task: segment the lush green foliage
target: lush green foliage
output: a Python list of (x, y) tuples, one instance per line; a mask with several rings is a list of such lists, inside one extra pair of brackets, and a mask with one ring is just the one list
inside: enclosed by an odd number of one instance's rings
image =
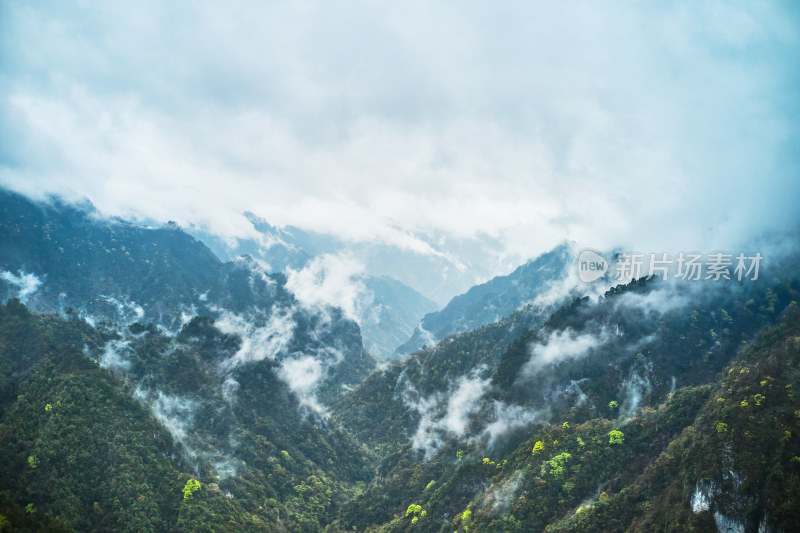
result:
[(608, 433), (609, 439), (609, 444), (624, 444), (624, 435), (622, 431), (617, 430), (613, 430)]
[(199, 481), (193, 478), (187, 481), (186, 484), (182, 490), (184, 500), (188, 500), (191, 499), (193, 493), (200, 489), (201, 485)]
[[(800, 520), (800, 395), (800, 317), (797, 284), (770, 279), (748, 287), (697, 295), (642, 280), (612, 289), (598, 301), (580, 297), (551, 312), (530, 305), (516, 309), (501, 320), (454, 336), (370, 374), (374, 363), (362, 350), (359, 327), (335, 309), (316, 314), (299, 310), (281, 275), (255, 275), (249, 266), (220, 263), (203, 246), (173, 227), (151, 230), (120, 223), (95, 224), (84, 210), (56, 205), (43, 210), (8, 194), (2, 204), (3, 269), (26, 267), (48, 279), (30, 306), (59, 314), (35, 314), (13, 298), (0, 307), (0, 530), (83, 531), (681, 531), (714, 529), (715, 516), (727, 517), (751, 531), (763, 526), (790, 532)], [(221, 308), (264, 325), (274, 311), (288, 314), (294, 327), (286, 352), (289, 358), (329, 349), (341, 354), (346, 363), (331, 370), (318, 393), (333, 415), (325, 418), (287, 385), (281, 359), (264, 357), (225, 367), (251, 339), (228, 331)], [(458, 383), (468, 376), (483, 388), (454, 431), (441, 431), (427, 456), (410, 444), (421, 424), (448, 415)], [(165, 322), (86, 322), (87, 310), (114, 319), (101, 295), (142, 304), (146, 318), (163, 311)], [(579, 357), (565, 357), (539, 369), (530, 369), (534, 350), (556, 340), (599, 339)], [(125, 346), (125, 364), (108, 371), (97, 364), (109, 346)], [(507, 413), (520, 415), (495, 439), (487, 427)], [(174, 320), (191, 305), (192, 320)], [(673, 309), (664, 298), (691, 303)], [(60, 301), (60, 292), (70, 289), (69, 301)]]

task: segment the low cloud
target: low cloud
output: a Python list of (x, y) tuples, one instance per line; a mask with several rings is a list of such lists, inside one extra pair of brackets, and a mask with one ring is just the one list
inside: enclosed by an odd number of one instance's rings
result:
[(584, 356), (591, 350), (605, 343), (611, 337), (604, 328), (599, 334), (579, 334), (570, 329), (552, 332), (544, 342), (533, 342), (529, 348), (530, 358), (521, 369), (520, 374), (521, 378), (530, 378), (536, 375), (549, 365), (558, 363), (562, 361), (580, 358)]
[(153, 393), (147, 390), (137, 387), (134, 393), (135, 397), (148, 404), (153, 415), (164, 428), (168, 430), (174, 440), (182, 444), (191, 455), (196, 455), (188, 444), (188, 434), (192, 427), (195, 413), (200, 406), (196, 401), (175, 395), (170, 395), (160, 391)]
[(554, 310), (575, 298), (588, 296), (595, 301), (617, 282), (604, 278), (602, 278), (588, 284), (579, 278), (576, 262), (577, 255), (575, 243), (570, 243), (570, 250), (564, 270), (559, 277), (546, 283), (545, 287), (530, 303), (535, 306), (550, 310)]
[[(260, 258), (249, 256), (240, 256), (234, 259), (234, 263), (242, 265), (251, 272), (251, 276), (256, 276), (267, 285), (275, 285), (276, 282), (271, 275), (274, 272), (272, 266), (266, 261)], [(269, 248), (266, 246), (265, 250)]]
[(279, 377), (284, 380), (297, 396), (301, 405), (326, 418), (328, 413), (324, 406), (320, 404), (316, 396), (316, 392), (320, 382), (326, 374), (325, 365), (316, 357), (308, 355), (289, 358), (282, 361), (280, 370), (278, 372)]
[[(145, 404), (149, 409), (154, 417), (169, 433), (175, 442), (180, 444), (187, 458), (191, 461), (205, 460), (209, 462), (218, 476), (222, 479), (236, 475), (238, 461), (230, 455), (219, 450), (215, 443), (200, 434), (194, 426), (196, 413), (203, 407), (199, 401), (193, 399), (170, 394), (160, 390), (154, 391), (139, 387), (134, 390), (134, 397)], [(198, 465), (194, 464), (196, 470)]]
[(555, 386), (550, 395), (551, 401), (556, 401), (560, 399), (564, 399), (568, 401), (573, 405), (581, 405), (587, 402), (591, 403), (590, 398), (583, 391), (580, 385), (582, 382), (587, 381), (588, 377), (580, 380), (570, 380), (570, 383)]
[(525, 473), (522, 469), (514, 472), (513, 475), (505, 479), (498, 485), (487, 490), (483, 502), (484, 507), (490, 507), (495, 514), (502, 515), (506, 515), (510, 507), (512, 501), (521, 487), (525, 477)]
[(491, 408), (491, 414), (490, 419), (493, 420), (484, 427), (483, 434), (488, 438), (488, 446), (491, 448), (504, 436), (513, 430), (529, 426), (539, 421), (545, 419), (542, 412), (525, 407), (513, 404), (508, 404), (498, 401), (493, 401)]
[(221, 367), (226, 370), (230, 370), (240, 365), (267, 359), (276, 359), (279, 355), (283, 354), (293, 337), (296, 325), (292, 316), (292, 309), (282, 309), (274, 306), (264, 326), (258, 326), (252, 317), (247, 317), (222, 309), (214, 325), (223, 333), (239, 336), (242, 342), (240, 349), (230, 358), (222, 362)]
[(16, 275), (9, 271), (3, 271), (0, 275), (1, 279), (16, 289), (16, 297), (23, 303), (27, 303), (29, 298), (36, 292), (42, 283), (41, 279), (34, 274), (25, 272), (21, 270)]
[(647, 316), (652, 314), (661, 315), (668, 312), (685, 307), (690, 304), (692, 300), (692, 296), (685, 291), (681, 291), (676, 285), (680, 282), (674, 282), (662, 288), (658, 288), (645, 293), (631, 292), (627, 292), (615, 300), (614, 306), (617, 310), (625, 308), (630, 309), (634, 308), (640, 310)]
[(223, 398), (226, 402), (231, 403), (234, 401), (236, 393), (240, 387), (239, 383), (234, 377), (229, 375), (226, 378), (222, 385), (222, 394)]
[(110, 305), (113, 311), (112, 318), (117, 322), (124, 324), (129, 324), (134, 322), (141, 321), (145, 314), (144, 309), (136, 303), (128, 300), (127, 297), (121, 300), (111, 296), (103, 295), (99, 298)]
[(440, 407), (441, 395), (434, 394), (427, 397), (421, 397), (414, 401), (406, 401), (404, 396), (404, 402), (406, 406), (416, 411), (420, 416), (420, 420), (418, 424), (417, 429), (411, 439), (413, 449), (423, 451), (426, 459), (433, 455), (439, 448), (442, 444), (443, 436), (436, 418)]
[(467, 428), (470, 416), (477, 412), (479, 405), (479, 401), (488, 390), (491, 379), (479, 377), (486, 372), (486, 367), (482, 365), (473, 370), (467, 375), (459, 378), (453, 391), (448, 398), (446, 414), (442, 421), (442, 425), (447, 431), (456, 435), (463, 435)]
[(230, 374), (235, 368), (267, 359), (280, 362), (277, 372), (278, 378), (285, 382), (298, 398), (301, 406), (324, 418), (329, 414), (325, 406), (318, 401), (317, 394), (334, 367), (344, 361), (344, 354), (336, 347), (329, 345), (325, 331), (330, 324), (328, 313), (317, 309), (315, 327), (304, 331), (308, 338), (301, 353), (292, 350), (297, 324), (294, 319), (295, 307), (281, 308), (276, 303), (267, 314), (257, 311), (242, 315), (218, 308), (219, 315), (215, 323), (217, 329), (224, 333), (238, 336), (241, 340), (241, 346), (235, 354), (221, 362), (219, 366), (220, 371), (228, 376), (222, 386), (222, 394), (226, 401), (234, 401), (239, 384)]
[(123, 340), (113, 340), (106, 343), (104, 351), (99, 360), (100, 366), (111, 370), (118, 370), (125, 371), (129, 370), (131, 366), (130, 357), (130, 353), (132, 349), (129, 341)]
[(646, 395), (651, 392), (652, 388), (651, 380), (649, 376), (652, 375), (652, 361), (647, 361), (642, 368), (634, 368), (631, 372), (629, 377), (622, 383), (620, 393), (623, 400), (620, 409), (620, 419), (624, 420), (634, 416)]
[(285, 287), (291, 291), (304, 308), (323, 312), (329, 307), (340, 308), (349, 319), (359, 322), (359, 301), (361, 297), (367, 290), (363, 283), (359, 279), (364, 270), (363, 264), (356, 260), (345, 255), (324, 254), (313, 259), (309, 264), (299, 271), (287, 269), (288, 280)]
[(447, 393), (437, 392), (423, 398), (415, 389), (407, 384), (403, 394), (403, 402), (420, 415), (420, 420), (416, 431), (412, 437), (412, 445), (415, 450), (422, 450), (427, 458), (435, 453), (447, 437), (465, 435), (470, 419), (480, 408), (480, 401), (489, 388), (490, 378), (482, 377), (486, 372), (486, 367), (482, 365), (452, 383)]
[(320, 362), (311, 355), (283, 360), (282, 367), (280, 372), (293, 389), (297, 391), (308, 391), (312, 390), (322, 376), (322, 366)]

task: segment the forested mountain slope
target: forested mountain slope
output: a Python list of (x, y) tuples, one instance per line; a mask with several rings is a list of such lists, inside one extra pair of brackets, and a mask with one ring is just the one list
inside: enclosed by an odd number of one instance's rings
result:
[[(435, 352), (441, 358), (422, 364), (426, 351), (367, 379), (358, 389), (338, 401), (337, 410), (346, 427), (383, 454), (376, 481), (342, 513), (343, 523), (361, 528), (395, 531), (413, 530), (448, 530), (481, 524), (482, 530), (537, 531), (553, 525), (570, 530), (577, 522), (560, 522), (586, 502), (615, 497), (641, 476), (695, 418), (743, 348), (746, 353), (766, 353), (750, 347), (758, 331), (784, 315), (784, 321), (796, 320), (797, 285), (789, 284), (700, 292), (641, 280), (611, 291), (597, 302), (581, 298), (553, 313), (543, 326), (522, 334), (503, 351), (499, 359), (477, 374), (466, 368), (421, 393), (408, 383), (406, 375), (425, 375), (432, 383), (436, 368), (459, 368), (459, 351), (448, 352), (442, 342)], [(365, 413), (391, 413), (370, 432), (366, 423), (358, 424), (361, 404)], [(491, 330), (483, 328), (449, 342), (454, 343)], [(390, 441), (401, 444), (382, 447), (381, 431)], [(678, 503), (691, 509), (689, 497)], [(369, 405), (370, 398), (379, 398), (377, 405)], [(744, 520), (740, 511), (734, 518)]]
[[(636, 531), (793, 531), (800, 516), (796, 485), (800, 471), (800, 407), (796, 396), (800, 366), (800, 285), (791, 261), (764, 270), (758, 281), (690, 282), (638, 279), (595, 296), (590, 286), (570, 286), (583, 293), (564, 299), (568, 248), (563, 247), (521, 267), (516, 274), (476, 288), (438, 317), (460, 331), (410, 355), (378, 366), (363, 348), (360, 328), (345, 309), (300, 299), (295, 291), (311, 290), (247, 257), (223, 264), (202, 244), (173, 226), (154, 229), (98, 217), (89, 207), (34, 203), (8, 192), (0, 195), (0, 290), (0, 531)], [(386, 278), (370, 289), (402, 301), (405, 290)], [(372, 309), (378, 320), (408, 320), (406, 309)]]
[[(130, 372), (109, 372), (93, 361), (93, 354), (118, 337), (117, 332), (93, 328), (78, 318), (34, 315), (15, 299), (0, 309), (0, 367), (3, 377), (0, 417), (1, 470), (0, 491), (6, 491), (0, 511), (13, 528), (28, 530), (51, 522), (82, 531), (209, 531), (221, 529), (231, 531), (316, 531), (333, 518), (337, 506), (358, 482), (370, 479), (370, 470), (360, 450), (347, 435), (323, 425), (321, 420), (303, 414), (296, 397), (278, 376), (279, 366), (269, 359), (232, 373), (237, 385), (219, 388), (215, 371), (204, 364), (235, 347), (236, 341), (214, 329), (211, 323), (193, 322), (174, 340), (138, 323), (131, 327)], [(198, 481), (200, 488), (187, 498), (182, 493), (191, 479)]]
[(205, 246), (175, 226), (149, 228), (101, 217), (89, 206), (77, 206), (60, 203), (35, 203), (13, 193), (0, 191), (0, 269), (0, 289), (5, 297), (17, 296), (35, 311), (54, 312), (70, 307), (76, 309), (89, 321), (100, 322), (106, 320), (123, 325), (135, 322), (151, 323), (174, 335), (195, 316), (212, 316), (227, 333), (240, 336), (243, 341), (235, 360), (242, 363), (270, 358), (312, 370), (316, 379), (308, 385), (330, 400), (342, 390), (359, 382), (375, 367), (374, 359), (364, 350), (358, 326), (339, 310), (320, 305), (303, 306), (287, 287), (286, 276), (264, 271), (257, 262), (246, 258), (224, 264)]

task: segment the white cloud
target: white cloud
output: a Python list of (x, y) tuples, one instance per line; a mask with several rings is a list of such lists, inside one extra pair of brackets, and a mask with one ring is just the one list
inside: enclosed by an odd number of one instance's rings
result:
[(281, 373), (292, 388), (297, 391), (308, 392), (314, 387), (322, 376), (322, 366), (318, 360), (311, 356), (303, 356), (303, 357), (288, 359), (282, 363)]
[(491, 378), (480, 379), (480, 374), (485, 371), (485, 367), (481, 367), (462, 377), (456, 382), (455, 390), (449, 395), (446, 414), (442, 421), (444, 427), (448, 432), (458, 435), (463, 435), (466, 430), (470, 415), (474, 414), (479, 406), (478, 402), (488, 390)]
[(652, 362), (648, 360), (643, 372), (636, 370), (632, 370), (630, 376), (625, 380), (620, 388), (620, 392), (623, 400), (620, 410), (620, 419), (624, 420), (630, 418), (635, 414), (646, 394), (652, 390), (652, 386), (649, 377), (652, 373)]
[(294, 334), (295, 323), (292, 317), (292, 309), (280, 309), (274, 306), (265, 325), (259, 327), (252, 317), (245, 317), (226, 310), (221, 310), (220, 315), (215, 322), (215, 327), (224, 333), (240, 336), (242, 343), (240, 349), (230, 358), (221, 364), (222, 368), (229, 370), (243, 364), (260, 361), (266, 359), (274, 359), (284, 353)]
[(607, 341), (610, 336), (605, 329), (598, 334), (579, 334), (569, 328), (565, 330), (552, 332), (544, 342), (533, 342), (529, 348), (530, 359), (525, 363), (520, 371), (521, 378), (529, 378), (537, 374), (548, 365), (570, 359), (574, 359), (585, 356), (588, 351), (599, 346)]
[(413, 449), (423, 451), (426, 459), (433, 455), (441, 446), (443, 439), (443, 435), (439, 429), (439, 425), (436, 419), (440, 405), (441, 395), (437, 394), (430, 395), (427, 397), (421, 397), (412, 401), (408, 401), (405, 393), (403, 397), (405, 405), (414, 410), (421, 416), (416, 430), (411, 439)]
[(324, 312), (316, 315), (316, 327), (305, 332), (311, 341), (304, 346), (305, 352), (291, 352), (290, 347), (297, 325), (293, 317), (295, 311), (294, 307), (282, 308), (275, 304), (266, 318), (259, 312), (241, 315), (222, 309), (215, 309), (220, 313), (214, 324), (223, 333), (238, 336), (241, 340), (241, 346), (238, 351), (219, 365), (220, 370), (228, 375), (222, 386), (222, 394), (225, 401), (233, 402), (240, 384), (229, 373), (238, 367), (267, 359), (279, 361), (278, 377), (285, 382), (296, 395), (302, 406), (323, 417), (329, 416), (326, 407), (318, 401), (317, 394), (332, 369), (344, 360), (344, 354), (338, 349), (321, 340), (320, 333), (331, 324)]
[(105, 301), (113, 307), (116, 313), (116, 320), (123, 323), (132, 323), (137, 321), (141, 321), (145, 313), (143, 308), (134, 302), (128, 301), (127, 298), (123, 301), (120, 300), (111, 296), (103, 295), (99, 298)]
[(322, 360), (310, 355), (304, 355), (283, 360), (278, 374), (296, 394), (302, 405), (323, 416), (327, 416), (327, 411), (318, 401), (315, 394), (321, 379), (326, 375)]
[(493, 401), (492, 406), (492, 421), (486, 425), (483, 431), (484, 435), (488, 438), (488, 446), (491, 448), (496, 444), (498, 440), (513, 430), (531, 425), (543, 419), (542, 413), (519, 405), (511, 404), (506, 404), (503, 402)]
[(154, 395), (147, 391), (137, 387), (134, 395), (141, 400), (149, 402), (150, 409), (154, 416), (170, 433), (175, 440), (185, 445), (188, 452), (192, 453), (192, 449), (188, 445), (187, 436), (193, 424), (194, 414), (200, 405), (193, 400), (169, 394), (159, 391)]
[(445, 438), (464, 435), (471, 416), (475, 414), (480, 407), (480, 401), (489, 388), (490, 378), (480, 377), (486, 373), (486, 367), (482, 365), (452, 383), (446, 393), (436, 392), (424, 397), (406, 381), (402, 396), (402, 400), (406, 406), (416, 411), (421, 416), (417, 428), (411, 439), (413, 448), (424, 452), (426, 459), (439, 449)]
[(358, 240), (380, 240), (425, 251), (412, 232), (436, 230), (459, 236), (483, 233), (502, 239), (508, 250), (525, 257), (534, 256), (567, 237), (604, 249), (622, 244), (648, 250), (727, 248), (766, 229), (798, 222), (798, 193), (796, 71), (798, 15), (795, 5), (696, 3), (602, 5), (522, 2), (488, 6), (479, 2), (407, 3), (392, 8), (359, 1), (345, 7), (326, 4), (202, 3), (190, 9), (155, 1), (98, 5), (8, 1), (0, 4), (0, 61), (3, 65), (0, 138), (0, 183), (29, 194), (62, 193), (72, 198), (87, 196), (105, 213), (198, 224), (224, 236), (255, 236), (252, 224), (241, 214), (248, 209), (276, 224), (293, 224)]
[(645, 293), (628, 292), (620, 296), (614, 303), (615, 309), (638, 309), (647, 315), (654, 313), (660, 315), (686, 306), (692, 301), (691, 296), (672, 283), (669, 287), (652, 290)]
[[(276, 283), (274, 279), (269, 275), (273, 272), (272, 266), (262, 259), (249, 256), (240, 256), (234, 259), (234, 262), (242, 265), (250, 271), (252, 276), (256, 276), (268, 285), (275, 285)], [(201, 295), (201, 301), (208, 297)], [(252, 284), (252, 277), (251, 279), (251, 286)]]
[(126, 371), (130, 369), (131, 363), (129, 357), (131, 350), (130, 342), (123, 340), (113, 340), (106, 343), (104, 351), (100, 358), (99, 363), (101, 367), (113, 370), (121, 370)]
[(521, 469), (516, 471), (513, 475), (503, 480), (499, 485), (489, 488), (485, 493), (483, 504), (491, 507), (494, 513), (503, 514), (507, 513), (513, 500), (523, 483), (525, 476), (525, 471)]
[(368, 291), (359, 278), (363, 271), (363, 264), (353, 259), (343, 255), (336, 255), (326, 254), (315, 258), (305, 267), (298, 271), (287, 269), (288, 278), (286, 286), (303, 306), (309, 309), (324, 313), (327, 307), (339, 307), (347, 317), (358, 322), (361, 314), (358, 305), (363, 294)]
[(577, 247), (575, 243), (568, 243), (569, 250), (564, 271), (555, 279), (548, 281), (545, 287), (532, 301), (533, 305), (549, 309), (561, 306), (571, 299), (580, 296), (587, 296), (596, 299), (611, 287), (611, 282), (603, 278), (590, 283), (583, 282), (579, 277), (577, 267)]
[(19, 271), (16, 275), (8, 271), (3, 271), (0, 275), (0, 279), (1, 279), (17, 289), (17, 297), (22, 303), (26, 303), (29, 297), (37, 291), (42, 282), (35, 274)]
[(231, 403), (234, 401), (236, 393), (240, 387), (239, 382), (231, 375), (227, 376), (222, 385), (222, 394), (223, 398), (226, 402)]

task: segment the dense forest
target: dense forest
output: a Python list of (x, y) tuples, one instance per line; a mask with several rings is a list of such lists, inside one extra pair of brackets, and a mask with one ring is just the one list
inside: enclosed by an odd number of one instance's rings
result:
[[(35, 203), (5, 192), (0, 205), (0, 290), (0, 531), (522, 531), (794, 531), (800, 527), (800, 283), (792, 269), (772, 268), (755, 283), (684, 284), (641, 278), (592, 296), (563, 291), (557, 299), (538, 298), (563, 281), (572, 262), (567, 245), (462, 295), (438, 313), (428, 314), (412, 337), (393, 341), (415, 347), (415, 352), (380, 364), (364, 343), (360, 324), (339, 308), (303, 305), (285, 277), (248, 255), (224, 262), (204, 244), (173, 225), (153, 228), (98, 217), (89, 206)], [(386, 279), (383, 304), (409, 310), (408, 292)], [(435, 336), (422, 344), (420, 334), (428, 326)]]

